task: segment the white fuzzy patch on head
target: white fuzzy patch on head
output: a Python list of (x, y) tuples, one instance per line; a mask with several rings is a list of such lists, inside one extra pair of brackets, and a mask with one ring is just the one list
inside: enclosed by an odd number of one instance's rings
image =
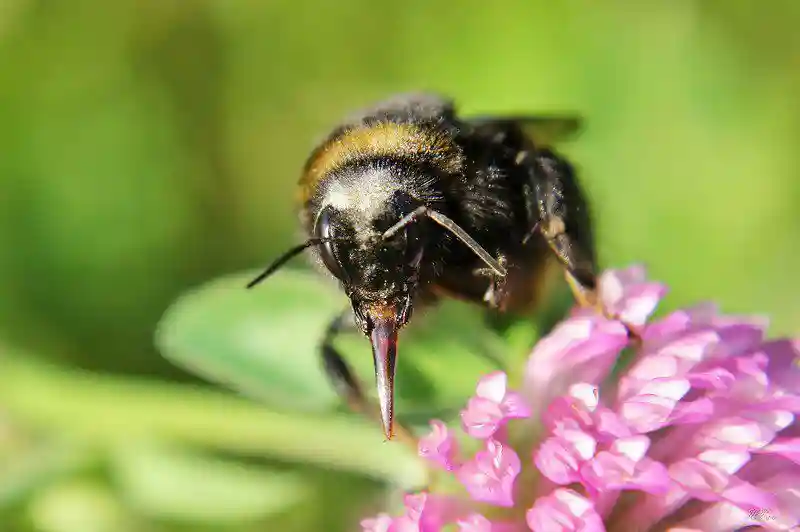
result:
[(338, 210), (357, 212), (360, 219), (371, 219), (377, 217), (385, 207), (386, 202), (390, 200), (397, 187), (393, 179), (388, 176), (386, 171), (376, 168), (359, 174), (357, 179), (337, 181), (331, 183), (324, 197), (323, 204), (331, 206)]

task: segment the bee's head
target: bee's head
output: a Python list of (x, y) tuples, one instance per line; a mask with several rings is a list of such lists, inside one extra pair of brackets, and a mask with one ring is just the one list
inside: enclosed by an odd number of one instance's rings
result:
[(385, 434), (391, 439), (393, 431), (394, 374), (399, 330), (410, 320), (422, 268), (436, 261), (437, 250), (431, 247), (434, 242), (442, 242), (441, 235), (447, 233), (468, 247), (502, 278), (506, 271), (461, 227), (436, 207), (444, 207), (442, 195), (436, 188), (436, 174), (428, 167), (417, 167), (407, 161), (397, 161), (389, 158), (342, 167), (318, 182), (313, 195), (306, 203), (304, 219), (310, 238), (305, 242), (289, 250), (276, 260), (247, 286), (253, 286), (263, 281), (292, 258), (307, 249), (314, 250), (321, 264), (338, 280), (351, 302), (356, 322), (372, 344), (379, 399)]
[(333, 184), (327, 191), (326, 201), (319, 211), (313, 226), (313, 234), (321, 243), (316, 248), (320, 261), (331, 274), (338, 279), (351, 302), (357, 324), (370, 339), (373, 351), (376, 377), (385, 432), (388, 438), (392, 433), (393, 401), (393, 385), (398, 331), (410, 320), (425, 244), (423, 223), (410, 223), (386, 234), (418, 205), (406, 192), (386, 189), (386, 179), (376, 176), (376, 181), (360, 180), (358, 186), (344, 186), (341, 181)]
[(309, 228), (314, 237), (325, 241), (317, 249), (319, 259), (328, 271), (337, 278), (353, 301), (357, 316), (362, 309), (367, 317), (367, 308), (384, 305), (405, 307), (415, 291), (425, 245), (425, 222), (405, 224), (387, 236), (386, 232), (422, 203), (428, 203), (436, 196), (427, 185), (431, 178), (403, 161), (373, 160), (368, 162), (349, 165), (335, 172), (320, 188), (315, 219)]
[(415, 290), (420, 266), (424, 252), (424, 244), (419, 224), (410, 224), (385, 238), (384, 233), (406, 214), (408, 209), (397, 208), (393, 205), (387, 205), (374, 216), (364, 218), (358, 213), (343, 211), (329, 204), (321, 210), (315, 222), (314, 236), (322, 242), (317, 248), (318, 255), (327, 270), (337, 279), (354, 302), (358, 301), (370, 306), (382, 302), (402, 302), (411, 296)]

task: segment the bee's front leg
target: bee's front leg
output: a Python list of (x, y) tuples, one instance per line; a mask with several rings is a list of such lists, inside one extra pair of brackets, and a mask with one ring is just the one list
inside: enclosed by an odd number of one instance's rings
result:
[[(599, 296), (596, 263), (591, 223), (587, 205), (583, 195), (579, 188), (573, 167), (568, 161), (549, 150), (540, 150), (535, 159), (533, 189), (529, 199), (530, 210), (538, 216), (535, 226), (545, 239), (565, 269), (565, 276), (578, 304), (584, 307), (594, 308), (604, 316), (610, 319), (618, 319), (603, 306)], [(630, 337), (637, 337), (633, 328), (625, 324)]]
[[(490, 283), (483, 297), (484, 302), (491, 308), (502, 312), (505, 310), (508, 302), (508, 293), (506, 288), (509, 272), (504, 276), (500, 276), (488, 268), (483, 268), (475, 271), (476, 274), (490, 277)], [(506, 257), (502, 254), (497, 257), (498, 263), (508, 272), (508, 262)]]

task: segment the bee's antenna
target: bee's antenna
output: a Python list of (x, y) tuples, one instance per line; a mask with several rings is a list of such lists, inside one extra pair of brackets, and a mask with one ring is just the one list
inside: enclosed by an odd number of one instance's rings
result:
[(474, 252), (494, 273), (500, 277), (505, 277), (507, 274), (506, 269), (496, 260), (476, 241), (462, 228), (455, 222), (440, 212), (431, 209), (423, 205), (404, 216), (395, 224), (382, 234), (382, 238), (386, 240), (410, 224), (415, 222), (421, 217), (426, 216), (450, 232), (460, 240)]
[(331, 238), (310, 238), (305, 242), (294, 247), (286, 251), (271, 264), (260, 274), (246, 285), (248, 289), (260, 283), (282, 267), (284, 264), (310, 247), (332, 241), (337, 239)]

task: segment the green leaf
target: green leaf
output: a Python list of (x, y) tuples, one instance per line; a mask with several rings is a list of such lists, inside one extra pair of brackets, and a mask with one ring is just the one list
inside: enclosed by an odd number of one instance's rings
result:
[[(338, 289), (313, 272), (284, 270), (253, 290), (243, 288), (253, 274), (231, 276), (213, 281), (183, 297), (166, 314), (157, 333), (157, 342), (163, 354), (172, 361), (211, 380), (223, 383), (272, 405), (294, 409), (324, 410), (339, 402), (323, 371), (318, 356), (319, 343), (331, 318), (347, 306), (347, 301)], [(459, 302), (448, 302), (434, 310), (417, 312), (402, 334), (397, 371), (398, 414), (427, 418), (446, 409), (460, 408), (471, 393), (479, 376), (496, 368), (505, 351), (502, 339), (484, 327), (480, 310)], [(359, 332), (340, 336), (337, 344), (371, 393), (374, 378), (369, 343)]]
[(244, 287), (253, 275), (235, 275), (215, 280), (182, 297), (167, 311), (157, 331), (156, 342), (164, 356), (183, 367), (213, 381), (220, 382), (269, 404), (300, 409), (318, 410), (329, 407), (338, 400), (327, 381), (316, 352), (327, 322), (343, 308), (346, 300), (321, 278), (308, 272), (284, 270), (275, 274), (269, 281), (249, 290)]
[(263, 468), (205, 456), (185, 449), (171, 448), (161, 445), (135, 444), (122, 446), (115, 451), (112, 463), (112, 474), (115, 482), (121, 490), (123, 499), (140, 513), (154, 519), (198, 523), (206, 525), (224, 525), (251, 522), (269, 517), (289, 510), (309, 497), (312, 489), (299, 473), (269, 471)]

